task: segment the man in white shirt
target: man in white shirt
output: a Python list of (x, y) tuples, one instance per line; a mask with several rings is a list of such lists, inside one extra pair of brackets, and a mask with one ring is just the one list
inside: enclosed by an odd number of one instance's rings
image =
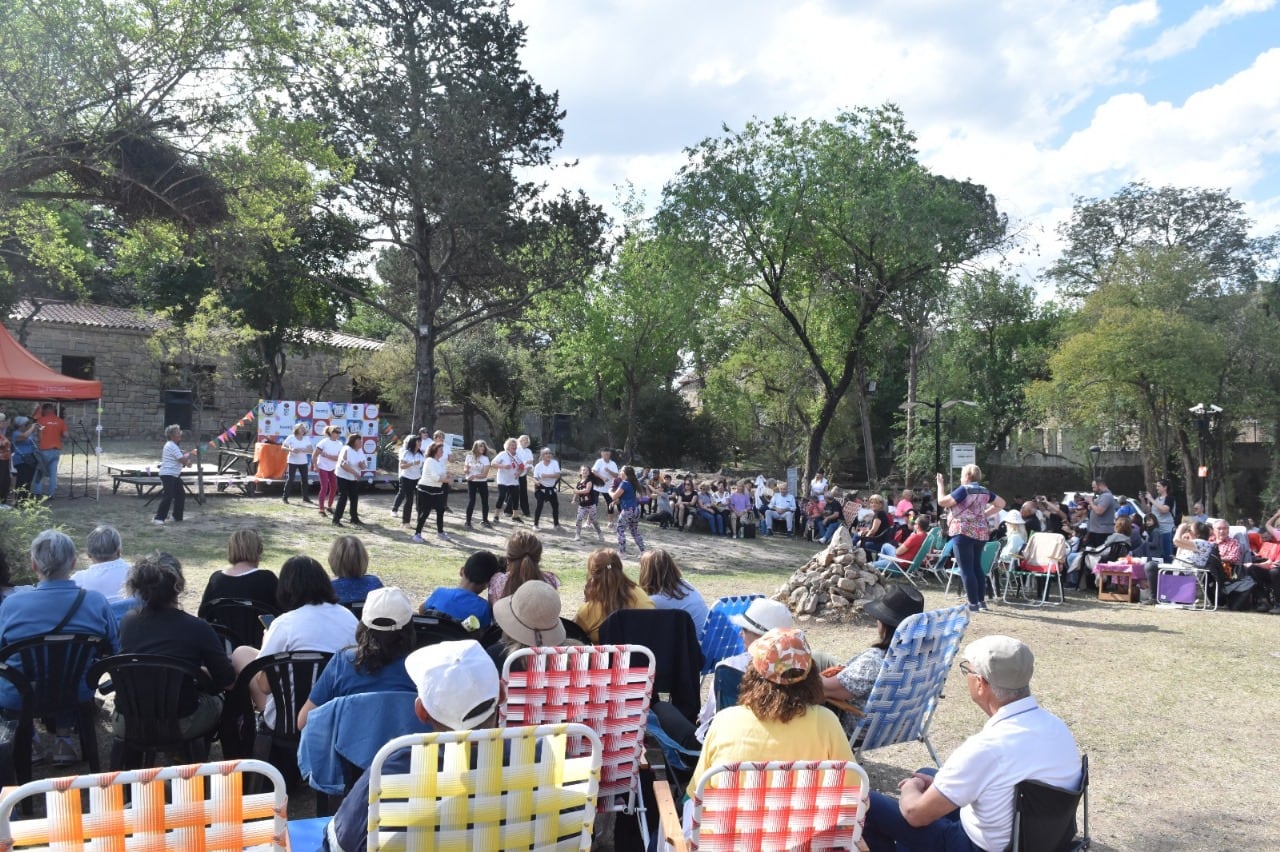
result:
[(86, 549), (91, 563), (90, 567), (72, 573), (70, 578), (78, 587), (99, 592), (106, 598), (109, 604), (116, 604), (128, 599), (124, 587), (131, 565), (121, 558), (122, 542), (119, 532), (111, 525), (99, 525), (87, 536)]
[(1040, 707), (1028, 689), (1034, 669), (1033, 653), (1025, 644), (1008, 636), (992, 635), (970, 643), (959, 666), (966, 677), (971, 700), (990, 717), (982, 730), (965, 741), (934, 774), (924, 769), (901, 782), (899, 800), (872, 791), (863, 839), (872, 851), (894, 850), (898, 842), (914, 850), (1002, 850), (1008, 846), (1012, 833), (1015, 786), (1023, 780), (1033, 780), (1064, 789), (1074, 789), (1079, 786), (1081, 762), (1075, 739), (1063, 721)]
[(773, 522), (780, 517), (785, 520), (788, 537), (794, 537), (794, 520), (796, 508), (796, 502), (794, 497), (788, 493), (788, 486), (786, 482), (779, 480), (774, 494), (769, 503), (765, 516), (764, 534), (768, 537), (772, 535)]
[(613, 503), (610, 493), (614, 479), (619, 475), (619, 467), (611, 458), (611, 448), (601, 448), (600, 456), (593, 465), (592, 472), (604, 482), (604, 487), (600, 489), (607, 508), (607, 513), (610, 518), (609, 526), (612, 526)]

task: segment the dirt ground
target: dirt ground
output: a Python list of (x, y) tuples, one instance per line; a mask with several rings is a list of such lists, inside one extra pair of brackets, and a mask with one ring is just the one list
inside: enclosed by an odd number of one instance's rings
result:
[[(1091, 765), (1089, 820), (1095, 848), (1102, 850), (1280, 850), (1280, 824), (1269, 817), (1280, 761), (1274, 743), (1280, 720), (1275, 684), (1280, 683), (1280, 617), (1219, 611), (1206, 613), (1106, 602), (1068, 591), (1066, 606), (1037, 609), (1001, 604), (975, 617), (965, 641), (1000, 632), (1021, 638), (1035, 650), (1037, 673), (1032, 687), (1042, 704), (1068, 722)], [(202, 506), (188, 499), (187, 522), (156, 528), (148, 523), (153, 509), (126, 487), (113, 496), (108, 478), (81, 497), (82, 484), (98, 475), (91, 460), (87, 471), (76, 468), (77, 499), (61, 495), (50, 504), (55, 522), (80, 542), (97, 522), (115, 523), (124, 536), (126, 558), (161, 547), (182, 559), (188, 578), (187, 609), (193, 609), (208, 574), (223, 564), (227, 534), (248, 523), (260, 528), (269, 549), (264, 564), (275, 568), (289, 553), (306, 552), (323, 560), (336, 530), (308, 506), (286, 505), (272, 496), (247, 497), (213, 492)], [(660, 530), (647, 522), (641, 527), (649, 545), (669, 549), (708, 602), (723, 594), (771, 593), (818, 549), (811, 543), (781, 539), (745, 541)], [(452, 584), (465, 554), (483, 546), (500, 552), (511, 525), (468, 533), (461, 528), (464, 496), (454, 493), (446, 523), (454, 541), (416, 546), (388, 511), (393, 496), (386, 490), (363, 497), (361, 515), (372, 524), (359, 532), (372, 554), (372, 572), (422, 598), (438, 584)], [(969, 700), (959, 670), (953, 672), (929, 735), (943, 758), (985, 721)], [(543, 529), (544, 565), (560, 574), (566, 611), (580, 602), (585, 557), (597, 543), (573, 543), (571, 523), (558, 530)], [(866, 753), (862, 760), (878, 790), (894, 791), (900, 778), (931, 761), (923, 744), (912, 743)], [(812, 645), (840, 657), (852, 657), (874, 640), (870, 625), (817, 622), (806, 624)], [(156, 464), (160, 441), (154, 445), (110, 449), (102, 464)], [(927, 606), (939, 607), (953, 602), (937, 586), (925, 589)], [(291, 803), (291, 815), (311, 810), (305, 792)], [(627, 566), (635, 574), (634, 546)]]

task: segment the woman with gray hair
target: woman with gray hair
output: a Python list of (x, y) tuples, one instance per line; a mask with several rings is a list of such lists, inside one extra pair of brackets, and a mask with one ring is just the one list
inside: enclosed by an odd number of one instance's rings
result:
[(173, 522), (183, 522), (185, 494), (181, 480), (182, 469), (189, 461), (193, 451), (184, 453), (180, 447), (183, 431), (178, 424), (166, 426), (164, 433), (167, 440), (162, 450), (162, 457), (159, 470), (163, 493), (152, 524), (163, 525), (172, 505)]
[(129, 598), (123, 589), (130, 570), (130, 564), (121, 558), (122, 542), (120, 534), (113, 526), (104, 524), (91, 531), (86, 540), (86, 549), (91, 565), (87, 568), (75, 572), (71, 578), (79, 587), (98, 591), (106, 597), (109, 603), (116, 604)]

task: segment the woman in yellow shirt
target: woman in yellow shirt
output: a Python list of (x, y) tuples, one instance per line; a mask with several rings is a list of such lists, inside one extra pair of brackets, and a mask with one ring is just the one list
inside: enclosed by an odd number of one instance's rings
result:
[(655, 605), (646, 593), (624, 573), (621, 557), (616, 550), (606, 548), (593, 551), (588, 559), (586, 584), (584, 590), (584, 602), (579, 608), (573, 620), (590, 636), (592, 643), (599, 642), (599, 628), (608, 616), (621, 609), (654, 609)]

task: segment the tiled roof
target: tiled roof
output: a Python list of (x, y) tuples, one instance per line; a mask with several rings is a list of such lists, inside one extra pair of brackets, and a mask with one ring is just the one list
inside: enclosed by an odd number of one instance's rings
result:
[[(137, 309), (92, 304), (41, 300), (37, 302), (24, 299), (16, 303), (10, 310), (10, 319), (17, 321), (46, 322), (89, 327), (150, 330), (166, 327), (167, 321)], [(339, 349), (369, 351), (377, 351), (383, 348), (384, 342), (334, 331), (307, 329), (302, 334), (307, 343), (330, 345)]]

